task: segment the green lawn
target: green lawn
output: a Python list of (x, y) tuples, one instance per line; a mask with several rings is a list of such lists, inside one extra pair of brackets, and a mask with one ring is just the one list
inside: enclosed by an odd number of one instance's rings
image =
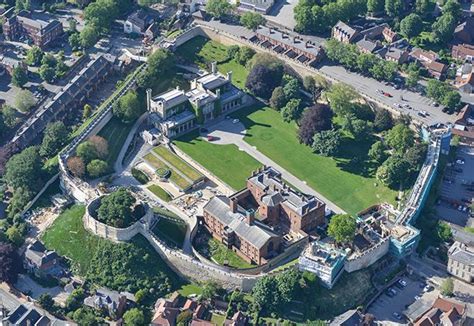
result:
[(246, 80), (249, 73), (249, 71), (246, 67), (241, 65), (233, 59), (229, 61), (221, 64), (218, 64), (218, 69), (221, 73), (225, 74), (230, 71), (232, 71), (232, 83), (236, 86), (241, 89), (244, 89), (245, 87)]
[(158, 197), (163, 200), (167, 202), (171, 201), (172, 199), (169, 193), (167, 192), (159, 186), (155, 184), (151, 185), (146, 188), (149, 190)]
[(209, 257), (209, 259), (221, 265), (226, 265), (230, 267), (243, 269), (255, 267), (255, 265), (248, 263), (234, 252), (226, 247), (226, 246), (210, 236), (211, 235), (207, 233), (200, 236), (206, 237), (206, 243), (199, 246), (197, 249), (205, 255)]
[(180, 220), (172, 220), (164, 218), (160, 218), (159, 222), (155, 226), (152, 231), (159, 237), (169, 244), (176, 246), (181, 248), (184, 242), (185, 237), (186, 233), (187, 227), (184, 221)]
[(95, 252), (100, 241), (106, 241), (86, 231), (83, 226), (82, 218), (85, 212), (85, 207), (82, 205), (76, 205), (64, 211), (46, 231), (42, 238), (45, 245), (48, 249), (56, 250), (60, 255), (65, 256), (71, 259), (73, 269), (77, 271), (80, 275), (85, 275), (89, 267), (91, 257), (91, 253)]
[(127, 137), (133, 125), (134, 124), (126, 124), (121, 121), (116, 117), (112, 117), (112, 118), (102, 129), (98, 134), (100, 136), (104, 138), (108, 141), (108, 147), (109, 153), (106, 160), (111, 168), (112, 168)]
[(153, 149), (153, 151), (174, 168), (183, 174), (194, 182), (196, 182), (204, 176), (197, 171), (187, 163), (168, 149), (162, 146), (158, 146)]
[(199, 36), (192, 39), (177, 48), (175, 54), (179, 56), (189, 63), (194, 63), (203, 68), (207, 68), (210, 63), (214, 61), (219, 62), (225, 61), (227, 58), (227, 47), (217, 42), (208, 39), (204, 37)]
[(200, 138), (197, 132), (193, 132), (183, 136), (174, 142), (178, 147), (223, 181), (236, 190), (239, 190), (245, 187), (247, 178), (251, 175), (252, 171), (258, 169), (262, 164), (244, 152), (240, 151), (236, 145), (219, 145), (208, 142)]
[(296, 138), (297, 128), (296, 123), (285, 123), (277, 111), (267, 108), (255, 110), (250, 108), (234, 113), (248, 129), (245, 140), (300, 179), (306, 181), (310, 186), (349, 213), (354, 214), (374, 204), (386, 201), (393, 203), (397, 193), (378, 183), (374, 177), (374, 170), (367, 158), (367, 154), (372, 142), (358, 142), (348, 137), (344, 138), (342, 148), (343, 155), (334, 159), (316, 155), (311, 151), (310, 147), (300, 144)]
[(194, 294), (197, 295), (203, 294), (202, 293), (202, 289), (200, 286), (193, 283), (191, 284), (187, 284), (182, 286), (178, 291), (182, 296), (187, 297)]
[(150, 153), (142, 157), (152, 166), (156, 169), (163, 168), (167, 169), (171, 171), (169, 178), (170, 182), (171, 181), (177, 186), (182, 189), (186, 189), (187, 188), (191, 185), (187, 180), (177, 173), (174, 170), (159, 159), (158, 159), (154, 154)]
[(215, 313), (212, 313), (211, 319), (211, 323), (215, 325), (220, 326), (224, 325), (225, 320), (225, 316), (224, 315), (220, 315)]

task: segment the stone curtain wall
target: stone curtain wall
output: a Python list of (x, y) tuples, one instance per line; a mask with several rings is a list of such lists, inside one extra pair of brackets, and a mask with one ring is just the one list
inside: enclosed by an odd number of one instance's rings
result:
[(375, 246), (367, 250), (357, 257), (351, 259), (347, 259), (345, 263), (344, 268), (348, 273), (352, 272), (368, 267), (377, 261), (387, 253), (389, 249), (390, 242), (390, 238), (387, 238)]

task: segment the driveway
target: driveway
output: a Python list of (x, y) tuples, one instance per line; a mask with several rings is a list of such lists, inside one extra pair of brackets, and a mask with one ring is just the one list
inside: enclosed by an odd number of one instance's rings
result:
[(51, 288), (47, 288), (43, 287), (36, 282), (27, 275), (20, 274), (16, 283), (15, 286), (18, 290), (25, 294), (28, 294), (32, 299), (38, 300), (41, 295), (45, 293), (49, 293), (58, 304), (64, 305), (68, 295), (61, 287), (57, 286)]
[(325, 197), (307, 185), (306, 182), (299, 179), (272, 160), (257, 150), (257, 148), (248, 144), (244, 139), (246, 131), (244, 126), (241, 122), (234, 123), (234, 120), (226, 119), (210, 127), (208, 135), (218, 138), (212, 142), (215, 144), (219, 144), (223, 145), (228, 144), (235, 144), (240, 150), (244, 151), (258, 161), (265, 165), (273, 167), (281, 172), (283, 179), (296, 187), (301, 191), (305, 193), (316, 197), (325, 202), (327, 207), (336, 213), (343, 213), (344, 211)]

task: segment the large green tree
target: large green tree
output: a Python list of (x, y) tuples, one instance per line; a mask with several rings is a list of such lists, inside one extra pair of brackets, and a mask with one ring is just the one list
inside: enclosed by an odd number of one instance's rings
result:
[(353, 112), (354, 105), (354, 101), (359, 98), (359, 96), (354, 89), (346, 84), (341, 83), (337, 83), (332, 86), (329, 90), (325, 92), (325, 96), (326, 96), (330, 104), (331, 109), (339, 116), (345, 116)]
[(123, 316), (124, 325), (127, 326), (144, 326), (149, 324), (145, 322), (145, 317), (143, 312), (137, 308), (132, 308), (125, 312)]
[(445, 13), (441, 16), (440, 16), (432, 26), (432, 34), (433, 38), (437, 43), (441, 44), (445, 44), (451, 40), (454, 34), (455, 29), (457, 24), (456, 18), (450, 13)]
[(264, 24), (265, 22), (265, 18), (261, 15), (258, 13), (250, 12), (247, 12), (243, 13), (240, 19), (240, 23), (246, 27), (252, 30), (256, 30), (259, 26)]
[(138, 98), (138, 94), (134, 91), (130, 90), (124, 95), (120, 99), (113, 108), (113, 114), (119, 118), (122, 122), (126, 123), (130, 123), (136, 120), (141, 114), (143, 110), (140, 105), (140, 102)]
[(410, 38), (416, 36), (422, 31), (423, 27), (423, 22), (420, 16), (414, 13), (412, 13), (404, 18), (400, 23), (400, 30), (406, 37)]
[(41, 158), (36, 147), (29, 147), (18, 154), (14, 155), (8, 160), (4, 177), (5, 180), (9, 186), (15, 189), (19, 188), (32, 189), (37, 189), (41, 182), (41, 171), (42, 165)]
[(339, 150), (341, 143), (341, 136), (339, 130), (324, 130), (315, 134), (313, 138), (312, 145), (312, 150), (317, 154), (324, 156), (333, 156), (337, 154)]
[(25, 61), (28, 65), (35, 66), (39, 65), (44, 54), (44, 53), (38, 46), (34, 45), (28, 50), (26, 56)]
[(328, 235), (332, 237), (336, 242), (341, 243), (349, 243), (354, 239), (356, 231), (357, 225), (355, 218), (347, 214), (339, 214), (333, 216), (330, 221), (328, 227)]
[(28, 81), (27, 69), (23, 67), (20, 65), (19, 65), (14, 68), (13, 67), (12, 76), (12, 81), (13, 85), (19, 87), (23, 87)]
[(29, 110), (36, 104), (36, 100), (32, 93), (28, 90), (24, 89), (25, 90), (21, 90), (16, 94), (15, 101), (15, 105), (16, 109), (20, 111), (25, 113), (30, 111)]
[(47, 125), (45, 130), (43, 140), (39, 150), (40, 155), (45, 157), (49, 157), (57, 153), (65, 143), (67, 140), (68, 135), (68, 131), (66, 127), (63, 122), (57, 121)]
[(219, 19), (229, 14), (232, 8), (232, 6), (228, 1), (224, 0), (209, 0), (206, 5), (206, 10), (209, 14), (218, 19)]
[(100, 221), (109, 225), (116, 227), (125, 227), (129, 226), (132, 221), (132, 205), (136, 202), (135, 198), (131, 195), (129, 191), (124, 188), (121, 188), (116, 191), (108, 195), (101, 199), (100, 205), (97, 211), (97, 216)]
[(403, 124), (398, 124), (390, 130), (387, 134), (386, 139), (386, 143), (392, 148), (401, 153), (403, 153), (409, 148), (413, 146), (414, 142), (414, 132), (407, 126)]

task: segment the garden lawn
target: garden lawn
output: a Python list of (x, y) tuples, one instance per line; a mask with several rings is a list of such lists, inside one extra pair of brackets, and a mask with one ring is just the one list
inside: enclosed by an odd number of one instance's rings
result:
[(235, 59), (233, 59), (229, 61), (224, 63), (218, 64), (218, 69), (221, 73), (225, 75), (229, 72), (232, 71), (232, 83), (236, 86), (241, 89), (245, 89), (245, 85), (247, 77), (249, 73), (249, 70), (244, 66), (235, 61)]
[(212, 173), (235, 190), (239, 190), (245, 187), (247, 178), (251, 175), (252, 172), (259, 168), (262, 164), (246, 153), (239, 150), (237, 146), (233, 145), (221, 145), (213, 144), (202, 139), (197, 132), (193, 132), (174, 140), (174, 144)]
[(181, 248), (184, 242), (185, 237), (186, 233), (187, 227), (184, 221), (180, 220), (173, 220), (165, 218), (160, 218), (158, 222), (152, 231), (159, 237), (169, 244), (170, 241), (172, 245)]
[[(283, 123), (280, 113), (269, 108), (258, 109), (250, 108), (239, 111), (232, 115), (238, 117), (248, 130), (244, 140), (273, 160), (294, 175), (304, 181), (315, 190), (349, 213), (354, 214), (376, 203), (385, 202), (394, 203), (397, 193), (380, 184), (374, 177), (375, 172), (367, 158), (367, 153), (373, 141), (361, 142), (348, 137), (344, 137), (341, 151), (342, 155), (334, 159), (317, 155), (312, 152), (310, 147), (300, 144), (297, 138), (297, 127), (295, 123)], [(353, 161), (353, 157), (359, 157), (358, 161)]]
[(202, 294), (202, 289), (199, 285), (192, 283), (191, 284), (187, 284), (182, 286), (178, 291), (182, 296), (187, 297), (194, 294), (194, 295), (198, 295)]
[(226, 247), (226, 246), (210, 236), (207, 246), (212, 260), (221, 265), (227, 264), (230, 267), (242, 269), (256, 267), (249, 263), (248, 263), (239, 256), (234, 252)]
[(169, 178), (170, 182), (171, 181), (177, 186), (182, 189), (187, 189), (190, 185), (190, 183), (180, 175), (153, 154), (149, 153), (143, 157), (148, 163), (156, 169), (158, 169), (163, 168), (169, 170), (171, 172)]
[(179, 171), (194, 182), (195, 182), (202, 178), (202, 174), (197, 171), (187, 163), (168, 149), (162, 146), (158, 146), (152, 150), (175, 169)]
[(82, 218), (85, 212), (85, 206), (81, 205), (74, 205), (62, 213), (46, 231), (42, 237), (42, 240), (48, 249), (57, 251), (59, 255), (65, 256), (71, 259), (73, 268), (81, 275), (85, 275), (88, 269), (92, 255), (95, 252), (100, 241), (106, 241), (86, 231), (83, 226), (83, 222)]
[(134, 124), (126, 124), (121, 121), (116, 117), (112, 117), (112, 118), (101, 130), (98, 135), (104, 138), (108, 141), (108, 148), (109, 152), (106, 160), (108, 163), (110, 168), (112, 168), (116, 160), (133, 125)]
[(155, 195), (166, 202), (168, 202), (172, 199), (170, 195), (164, 189), (159, 186), (155, 184), (151, 185), (146, 188), (149, 190)]

